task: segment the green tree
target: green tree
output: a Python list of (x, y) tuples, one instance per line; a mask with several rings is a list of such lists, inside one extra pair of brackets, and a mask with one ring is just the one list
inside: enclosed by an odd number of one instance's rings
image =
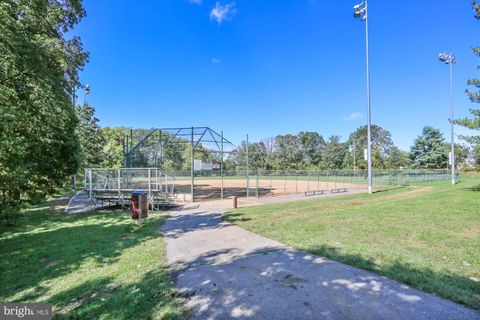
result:
[(387, 161), (387, 168), (392, 169), (398, 169), (406, 167), (408, 164), (409, 156), (408, 152), (401, 150), (398, 147), (394, 146), (390, 148), (389, 155)]
[(87, 59), (87, 54), (83, 52), (79, 38), (68, 39), (64, 37), (85, 14), (80, 0), (21, 1), (11, 0), (3, 0), (0, 5), (0, 162), (0, 211), (5, 212), (25, 202), (38, 200), (51, 193), (65, 181), (66, 177), (76, 172), (80, 162), (80, 146), (75, 131), (77, 120), (73, 106), (73, 88), (79, 87), (78, 72), (84, 65)]
[(340, 143), (340, 136), (334, 135), (327, 140), (323, 153), (321, 164), (321, 169), (342, 169), (346, 155), (348, 152), (348, 147), (346, 143)]
[(76, 111), (79, 122), (77, 131), (82, 151), (82, 168), (100, 167), (104, 161), (104, 154), (103, 152), (106, 140), (98, 123), (99, 121), (95, 116), (95, 108), (85, 103), (81, 106), (77, 106)]
[[(457, 168), (461, 168), (464, 166), (470, 152), (470, 148), (467, 145), (454, 143), (455, 159), (455, 163), (457, 167)], [(446, 149), (450, 150), (451, 146), (451, 144), (446, 144)]]
[[(248, 166), (250, 171), (261, 170), (267, 170), (271, 169), (270, 156), (267, 150), (266, 144), (262, 141), (258, 142), (248, 143)], [(235, 151), (232, 156), (235, 161), (237, 170), (242, 170), (246, 169), (247, 149), (247, 145), (246, 141), (242, 141), (239, 147)]]
[(473, 158), (474, 159), (477, 166), (477, 169), (480, 165), (480, 144), (476, 144), (473, 148), (472, 150), (472, 154)]
[[(185, 148), (189, 148), (190, 146), (189, 142), (184, 140), (179, 139), (167, 133), (162, 133), (162, 144), (161, 149), (162, 157), (160, 160), (161, 164), (161, 168), (167, 171), (176, 171), (181, 170), (185, 167), (184, 164), (185, 158), (183, 157), (185, 152)], [(189, 171), (191, 169), (187, 166)], [(190, 152), (189, 154), (186, 156), (190, 156)], [(157, 137), (160, 139), (160, 136)]]
[[(480, 109), (471, 108), (470, 111), (473, 117), (471, 118), (466, 118), (458, 120), (454, 122), (473, 130), (480, 130)], [(473, 88), (473, 90), (466, 90), (467, 94), (469, 98), (472, 103), (480, 103), (480, 79), (469, 79), (467, 84)], [(470, 143), (474, 145), (474, 150), (478, 150), (480, 143), (480, 134), (475, 136), (462, 136), (463, 139)], [(472, 3), (476, 18), (480, 20), (480, 6), (478, 0), (473, 0)], [(480, 56), (480, 47), (471, 48), (476, 55)], [(476, 160), (477, 166), (480, 169), (480, 159)]]
[[(372, 155), (372, 166), (375, 168), (384, 168), (388, 160), (388, 156), (390, 149), (394, 146), (390, 132), (379, 126), (373, 124), (371, 127)], [(355, 132), (351, 133), (347, 142), (348, 145), (352, 150), (355, 143), (355, 154), (357, 162), (357, 167), (363, 169), (367, 168), (367, 163), (364, 157), (364, 149), (366, 149), (368, 145), (368, 127), (365, 125), (358, 128)]]
[(319, 133), (315, 132), (308, 132), (298, 132), (297, 136), (300, 146), (300, 151), (303, 155), (303, 159), (302, 168), (313, 168), (318, 167), (321, 161), (323, 151), (325, 147), (325, 141), (323, 137)]
[[(194, 159), (199, 160), (203, 162), (211, 162), (213, 159), (213, 155), (211, 151), (206, 148), (200, 143), (195, 146), (194, 155)], [(182, 170), (187, 171), (191, 170), (191, 145), (187, 143), (183, 144), (183, 153)]]
[(124, 145), (126, 133), (126, 128), (115, 128), (105, 127), (101, 129), (102, 133), (101, 133), (105, 141), (102, 152), (103, 157), (101, 166), (107, 168), (120, 168), (124, 166)]
[(275, 168), (282, 170), (289, 170), (302, 169), (302, 162), (303, 156), (300, 142), (297, 135), (290, 134), (286, 134), (284, 135), (278, 135), (275, 140), (274, 154)]
[(423, 128), (422, 134), (415, 140), (414, 144), (411, 148), (409, 156), (411, 163), (414, 168), (427, 168), (431, 169), (436, 168), (444, 168), (447, 166), (448, 156), (448, 151), (442, 134), (439, 129), (428, 126)]

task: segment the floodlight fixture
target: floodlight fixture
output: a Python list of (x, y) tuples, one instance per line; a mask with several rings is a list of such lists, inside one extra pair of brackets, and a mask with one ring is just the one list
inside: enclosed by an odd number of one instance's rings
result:
[(367, 13), (367, 2), (365, 1), (361, 2), (363, 3), (358, 4), (353, 7), (354, 11), (354, 17), (357, 18), (362, 18), (364, 21)]
[(88, 84), (86, 84), (84, 90), (84, 103), (85, 105), (87, 103), (87, 99), (86, 98), (90, 91), (90, 85)]
[(439, 60), (445, 63), (446, 64), (455, 64), (456, 62), (455, 57), (452, 53), (448, 53), (444, 52), (439, 54)]

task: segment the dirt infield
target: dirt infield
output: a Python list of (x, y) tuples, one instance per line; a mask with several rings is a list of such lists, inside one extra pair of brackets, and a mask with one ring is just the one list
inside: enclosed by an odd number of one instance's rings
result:
[[(254, 178), (249, 180), (248, 185), (248, 196), (272, 196), (302, 193), (312, 191), (324, 190), (330, 192), (335, 189), (343, 188), (350, 189), (367, 189), (366, 184), (330, 181), (320, 181), (315, 179), (309, 180), (299, 180), (291, 178), (285, 179), (258, 179)], [(216, 179), (196, 178), (194, 186), (195, 200), (203, 200), (220, 198), (221, 194), (221, 178)], [(225, 178), (223, 183), (224, 189), (224, 197), (236, 196), (243, 197), (247, 196), (247, 182), (246, 178), (240, 179)], [(175, 184), (175, 192), (190, 194), (190, 180), (177, 180)]]

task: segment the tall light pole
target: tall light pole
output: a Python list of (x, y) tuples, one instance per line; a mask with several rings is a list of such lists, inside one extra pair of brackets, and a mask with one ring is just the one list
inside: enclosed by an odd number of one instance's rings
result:
[(368, 192), (372, 195), (372, 166), (371, 149), (372, 145), (371, 138), (371, 109), (370, 86), (370, 81), (369, 58), (369, 47), (368, 24), (368, 1), (364, 0), (363, 2), (359, 4), (354, 6), (354, 18), (361, 18), (362, 21), (365, 21), (366, 45), (366, 73), (367, 87), (366, 85), (367, 93), (367, 129), (368, 127), (367, 136), (367, 144), (368, 180)]
[(444, 52), (439, 54), (439, 60), (449, 65), (450, 77), (450, 99), (451, 105), (450, 111), (451, 133), (451, 152), (450, 157), (451, 171), (451, 175), (452, 185), (455, 185), (455, 162), (454, 139), (454, 113), (453, 90), (453, 64), (456, 64), (455, 56), (451, 53)]

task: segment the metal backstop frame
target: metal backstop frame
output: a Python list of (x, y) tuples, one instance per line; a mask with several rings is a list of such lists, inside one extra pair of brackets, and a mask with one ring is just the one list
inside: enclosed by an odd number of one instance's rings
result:
[[(174, 144), (178, 143), (190, 145), (190, 186), (191, 202), (195, 202), (195, 152), (200, 143), (207, 151), (220, 155), (220, 174), (222, 182), (220, 188), (221, 198), (224, 199), (224, 188), (223, 184), (224, 168), (224, 159), (225, 155), (231, 153), (236, 147), (233, 143), (224, 137), (223, 130), (219, 133), (208, 127), (179, 127), (177, 128), (156, 128), (145, 131), (145, 136), (139, 138), (134, 144), (133, 130), (131, 128), (124, 141), (124, 163), (126, 168), (132, 168), (133, 158), (136, 153), (139, 153), (141, 148), (152, 138), (155, 133), (159, 132), (158, 154), (159, 156), (158, 167), (162, 169), (164, 157), (163, 153), (165, 144)], [(168, 135), (169, 139), (164, 139), (165, 135)]]

